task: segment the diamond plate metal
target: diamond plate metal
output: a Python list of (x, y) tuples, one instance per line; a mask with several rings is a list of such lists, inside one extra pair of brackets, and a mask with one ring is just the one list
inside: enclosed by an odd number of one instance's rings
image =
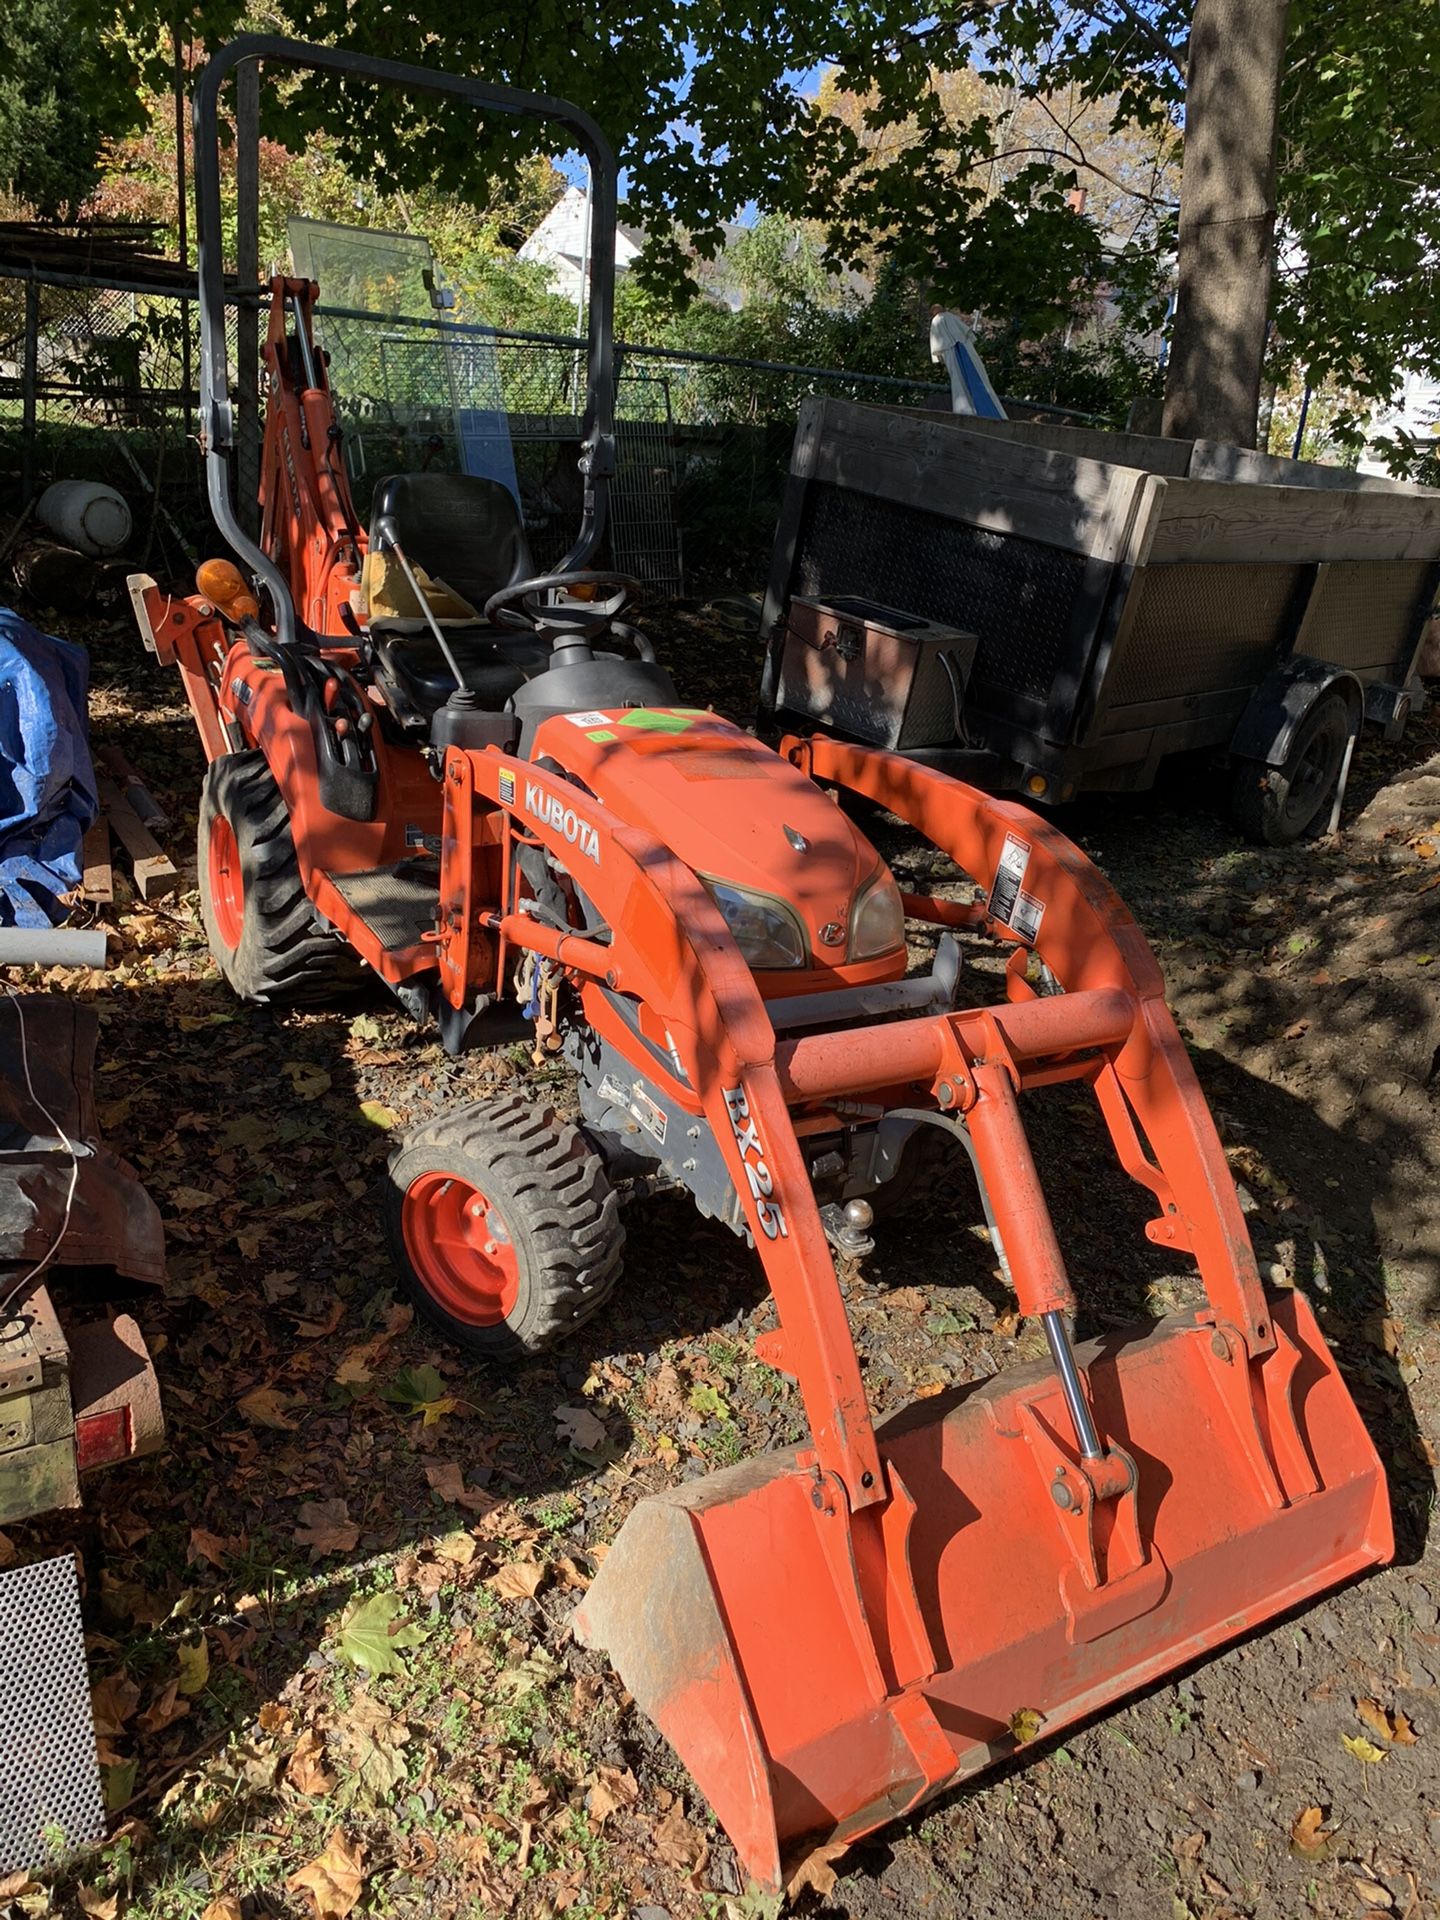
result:
[(418, 943), (424, 933), (435, 927), (438, 911), (438, 866), (404, 861), (393, 865), (359, 873), (333, 874), (329, 877), (349, 906), (366, 922), (388, 952), (402, 951)]
[(106, 1827), (86, 1664), (75, 1558), (67, 1554), (0, 1573), (0, 1875), (39, 1865), (52, 1858), (56, 1833), (63, 1834), (65, 1849), (100, 1840)]
[(1333, 562), (1322, 568), (1296, 643), (1296, 651), (1364, 673), (1379, 673), (1401, 683), (1407, 678), (1418, 633), (1421, 598), (1434, 567), (1431, 560), (1412, 562)]
[(1294, 602), (1309, 569), (1284, 564), (1213, 564), (1181, 562), (1147, 567), (1131, 589), (1142, 597), (1122, 650), (1112, 665), (1106, 686), (1110, 704), (1115, 708), (1217, 689), (1258, 684), (1278, 657), (1292, 631)]
[(1085, 558), (1015, 535), (1001, 534), (829, 483), (813, 482), (807, 489), (806, 509), (797, 544), (792, 592), (833, 602), (838, 595), (858, 594), (939, 623), (976, 632), (980, 639), (971, 681), (976, 687), (1046, 701), (1062, 658), (1085, 565)]

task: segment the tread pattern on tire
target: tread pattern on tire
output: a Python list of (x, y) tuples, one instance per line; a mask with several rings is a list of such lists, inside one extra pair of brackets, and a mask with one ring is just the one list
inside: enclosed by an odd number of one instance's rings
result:
[(1327, 691), (1314, 704), (1297, 729), (1289, 761), (1277, 769), (1249, 759), (1238, 759), (1232, 774), (1231, 816), (1246, 838), (1257, 844), (1278, 847), (1296, 844), (1314, 830), (1334, 792), (1334, 779), (1329, 783), (1317, 809), (1297, 832), (1282, 831), (1282, 815), (1287, 802), (1292, 760), (1296, 762), (1327, 716), (1338, 711), (1348, 732), (1349, 711), (1343, 696)]
[(417, 1303), (429, 1313), (428, 1295), (411, 1273), (398, 1218), (405, 1189), (393, 1174), (411, 1154), (466, 1157), (490, 1169), (491, 1200), (502, 1210), (514, 1238), (522, 1223), (537, 1257), (531, 1277), (535, 1308), (521, 1338), (510, 1333), (515, 1349), (538, 1353), (598, 1312), (622, 1276), (624, 1240), (619, 1198), (610, 1185), (602, 1161), (575, 1124), (558, 1120), (550, 1108), (513, 1095), (457, 1108), (411, 1134), (393, 1158), (387, 1221), (397, 1262)]
[(244, 880), (244, 928), (240, 944), (226, 956), (206, 915), (206, 930), (218, 964), (235, 992), (244, 1000), (277, 1006), (324, 1004), (353, 992), (363, 978), (363, 969), (340, 940), (320, 929), (301, 878), (286, 805), (262, 752), (250, 750), (216, 759), (207, 770), (200, 807), (199, 854), (203, 901), (207, 868), (207, 827), (210, 816), (219, 813), (228, 819), (236, 835)]

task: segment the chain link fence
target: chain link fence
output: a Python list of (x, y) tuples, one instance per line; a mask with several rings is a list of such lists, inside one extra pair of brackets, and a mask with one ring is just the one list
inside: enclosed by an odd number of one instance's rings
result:
[[(65, 278), (6, 278), (0, 266), (0, 504), (17, 511), (53, 478), (94, 478), (119, 488), (136, 511), (135, 559), (179, 572), (210, 543), (196, 427), (198, 348), (195, 300), (180, 293)], [(760, 581), (765, 571), (800, 400), (812, 392), (905, 405), (948, 407), (948, 390), (920, 382), (635, 345), (617, 348), (616, 468), (611, 501), (610, 561), (664, 595)], [(375, 481), (384, 474), (433, 468), (490, 474), (515, 489), (539, 565), (558, 560), (573, 540), (581, 509), (579, 459), (585, 373), (584, 342), (568, 338), (324, 307), (316, 326), (330, 365), (357, 507), (364, 518)]]

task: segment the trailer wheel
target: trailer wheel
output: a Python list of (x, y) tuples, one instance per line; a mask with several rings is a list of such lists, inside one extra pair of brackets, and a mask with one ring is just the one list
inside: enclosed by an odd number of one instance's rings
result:
[(542, 1351), (593, 1315), (610, 1296), (621, 1275), (624, 1237), (618, 1198), (610, 1185), (601, 1159), (578, 1128), (520, 1096), (458, 1108), (406, 1138), (389, 1165), (385, 1212), (387, 1238), (404, 1288), (420, 1313), (466, 1351), (488, 1358), (513, 1358)]
[(1342, 765), (1351, 727), (1349, 707), (1344, 694), (1330, 690), (1319, 697), (1299, 725), (1284, 764), (1275, 768), (1251, 759), (1236, 760), (1230, 804), (1233, 818), (1246, 837), (1258, 843), (1277, 847), (1293, 844), (1312, 828), (1332, 796)]
[(302, 884), (285, 804), (262, 752), (251, 750), (221, 757), (209, 765), (202, 790), (197, 831), (198, 874), (202, 917), (212, 955), (231, 988), (244, 1001), (276, 1005), (327, 1003), (358, 987), (365, 974), (360, 964), (336, 937), (321, 930)]

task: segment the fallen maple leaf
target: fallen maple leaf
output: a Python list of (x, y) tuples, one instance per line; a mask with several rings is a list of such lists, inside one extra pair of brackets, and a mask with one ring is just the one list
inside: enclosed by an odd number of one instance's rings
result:
[(1300, 1857), (1320, 1860), (1326, 1857), (1336, 1836), (1335, 1832), (1325, 1827), (1325, 1814), (1319, 1806), (1306, 1806), (1296, 1818), (1290, 1831), (1290, 1851)]
[(227, 1543), (223, 1538), (198, 1526), (190, 1529), (188, 1559), (194, 1561), (203, 1559), (218, 1569), (223, 1566)]
[(504, 1668), (496, 1675), (492, 1684), (497, 1694), (519, 1697), (548, 1685), (560, 1671), (559, 1664), (544, 1647), (536, 1645), (518, 1664)]
[(286, 1062), (283, 1069), (289, 1078), (295, 1098), (301, 1101), (309, 1101), (318, 1098), (330, 1089), (332, 1082), (330, 1073), (319, 1066), (306, 1062)]
[(336, 1497), (320, 1501), (307, 1501), (302, 1503), (299, 1510), (300, 1525), (292, 1535), (296, 1543), (311, 1547), (314, 1558), (334, 1553), (351, 1553), (358, 1543), (361, 1528), (350, 1520), (347, 1503), (343, 1498)]
[(638, 1797), (638, 1784), (631, 1770), (601, 1765), (597, 1770), (595, 1779), (588, 1789), (586, 1803), (590, 1816), (600, 1825), (620, 1807), (633, 1804)]
[(291, 1708), (274, 1701), (267, 1701), (261, 1705), (257, 1717), (262, 1731), (268, 1733), (279, 1733), (287, 1730), (291, 1721)]
[(117, 1920), (119, 1905), (119, 1892), (103, 1893), (97, 1888), (91, 1888), (82, 1884), (77, 1887), (77, 1901), (82, 1912), (92, 1920)]
[(823, 1897), (831, 1892), (836, 1885), (838, 1877), (831, 1863), (842, 1856), (848, 1848), (845, 1841), (828, 1841), (812, 1847), (796, 1860), (782, 1866), (786, 1899), (793, 1902), (805, 1891), (810, 1890)]
[(306, 1797), (322, 1797), (335, 1787), (338, 1777), (324, 1765), (324, 1748), (321, 1736), (314, 1728), (307, 1728), (300, 1736), (286, 1766), (285, 1779)]
[(348, 1792), (352, 1784), (364, 1802), (372, 1804), (388, 1796), (407, 1778), (408, 1768), (402, 1749), (410, 1739), (408, 1727), (371, 1694), (362, 1690), (356, 1697), (351, 1708), (334, 1730), (342, 1752)]
[(708, 1842), (705, 1836), (691, 1825), (686, 1818), (682, 1802), (677, 1797), (653, 1832), (652, 1839), (656, 1856), (662, 1863), (683, 1874), (697, 1874), (708, 1860)]
[(372, 1343), (368, 1342), (348, 1350), (332, 1376), (336, 1384), (363, 1387), (373, 1382), (373, 1360)]
[(391, 1107), (385, 1103), (377, 1100), (368, 1100), (361, 1103), (359, 1110), (361, 1117), (369, 1124), (387, 1132), (400, 1125), (400, 1115)]
[(197, 1642), (179, 1642), (176, 1649), (179, 1666), (178, 1691), (188, 1697), (194, 1697), (203, 1691), (208, 1683), (210, 1670), (208, 1642), (203, 1632)]
[(467, 1531), (460, 1529), (449, 1534), (437, 1542), (433, 1550), (436, 1557), (457, 1566), (466, 1566), (474, 1559), (477, 1549), (475, 1540)]
[(363, 1868), (364, 1854), (362, 1846), (338, 1828), (332, 1833), (324, 1851), (305, 1867), (290, 1876), (284, 1884), (288, 1891), (304, 1891), (313, 1902), (317, 1920), (343, 1920), (359, 1902), (364, 1886)]
[(586, 1407), (562, 1406), (554, 1410), (558, 1436), (576, 1450), (592, 1452), (602, 1448), (609, 1438), (605, 1424)]
[(134, 1712), (140, 1698), (140, 1688), (121, 1670), (97, 1682), (91, 1689), (92, 1714), (97, 1734), (118, 1735)]
[(139, 1730), (147, 1734), (154, 1734), (162, 1731), (190, 1712), (189, 1701), (179, 1697), (179, 1678), (172, 1678), (144, 1714), (135, 1722)]
[(1417, 1744), (1417, 1737), (1407, 1716), (1403, 1712), (1389, 1713), (1377, 1700), (1365, 1698), (1356, 1701), (1356, 1715), (1374, 1732), (1390, 1744), (1407, 1746)]
[(541, 1563), (530, 1561), (513, 1561), (504, 1565), (486, 1580), (485, 1585), (504, 1599), (521, 1600), (533, 1597), (544, 1579), (545, 1569)]
[(424, 1470), (428, 1485), (448, 1504), (460, 1504), (465, 1492), (463, 1473), (457, 1462), (428, 1463)]
[(239, 1410), (244, 1418), (253, 1424), (276, 1430), (296, 1431), (296, 1423), (286, 1417), (286, 1409), (295, 1403), (274, 1387), (259, 1387), (242, 1396), (237, 1403)]
[(296, 1314), (294, 1320), (295, 1331), (298, 1337), (309, 1340), (324, 1338), (335, 1331), (345, 1316), (345, 1303), (337, 1296), (332, 1296), (322, 1320)]
[(209, 1903), (200, 1916), (200, 1920), (243, 1920), (243, 1908), (239, 1899), (229, 1894), (224, 1894)]
[(219, 1196), (187, 1185), (183, 1185), (173, 1189), (168, 1196), (174, 1205), (184, 1210), (191, 1211), (213, 1206), (219, 1204)]
[(1341, 1734), (1341, 1745), (1358, 1760), (1366, 1764), (1378, 1764), (1386, 1758), (1385, 1752), (1364, 1736)]
[(402, 1664), (397, 1653), (424, 1640), (424, 1630), (414, 1623), (398, 1624), (404, 1605), (395, 1593), (381, 1593), (366, 1599), (352, 1602), (342, 1615), (340, 1630), (340, 1650), (342, 1657), (376, 1675), (401, 1670)]

